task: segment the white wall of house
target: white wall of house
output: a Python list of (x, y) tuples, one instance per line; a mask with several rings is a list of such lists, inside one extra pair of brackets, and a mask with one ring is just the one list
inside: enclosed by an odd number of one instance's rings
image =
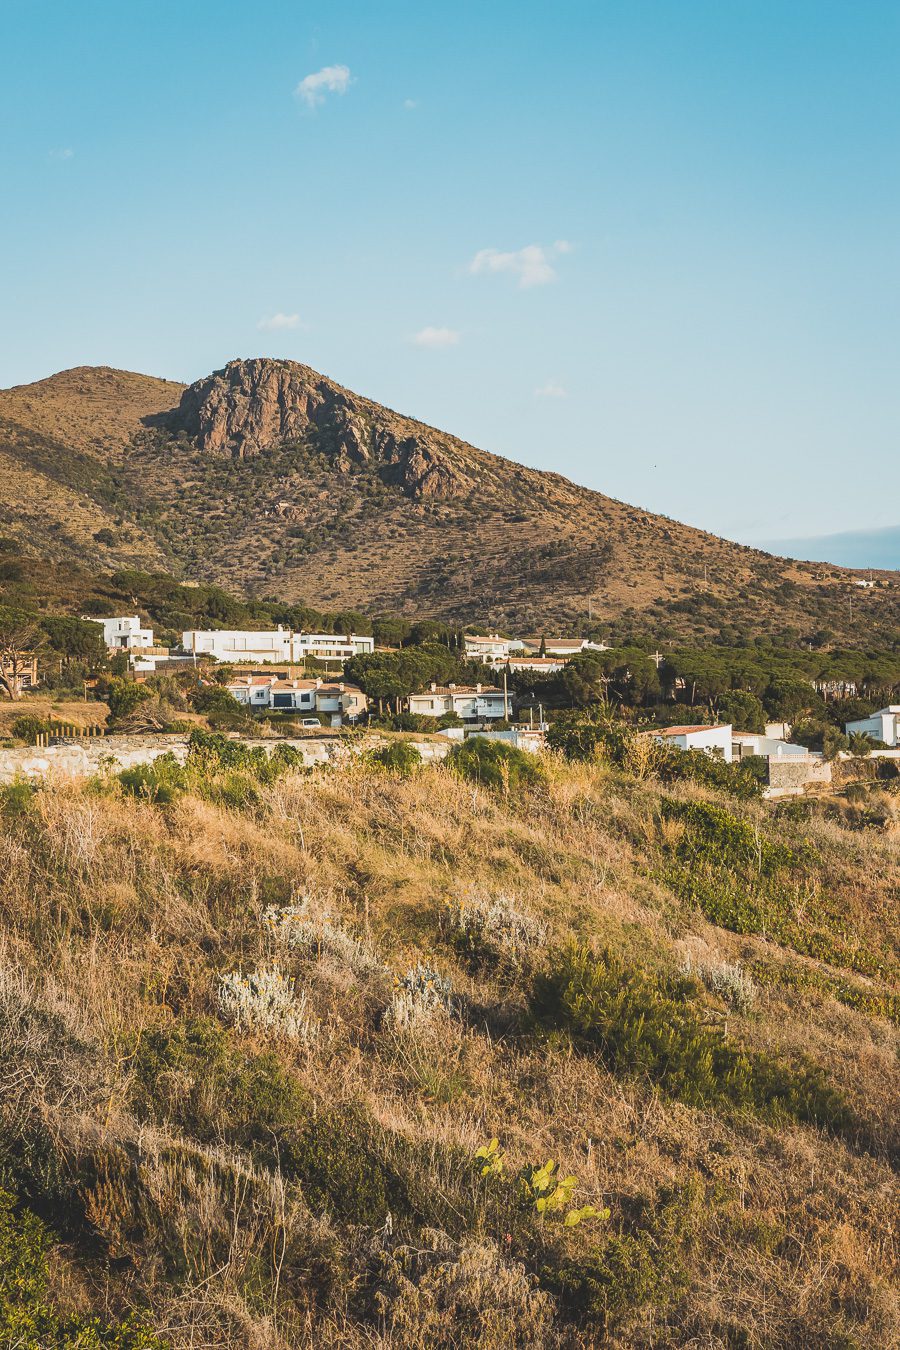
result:
[(83, 616), (88, 620), (102, 626), (104, 644), (110, 649), (129, 649), (153, 646), (153, 630), (143, 625), (141, 619), (137, 615), (108, 617)]
[(498, 720), (507, 715), (507, 702), (502, 691), (479, 685), (473, 687), (433, 685), (430, 689), (420, 694), (414, 694), (409, 697), (408, 704), (410, 713), (438, 718), (443, 714), (453, 712), (465, 721)]
[(182, 646), (186, 652), (210, 656), (221, 662), (248, 661), (259, 663), (289, 663), (292, 659), (290, 630), (280, 626), (277, 630), (263, 631), (239, 630), (189, 630), (182, 633)]
[(655, 739), (664, 744), (673, 745), (681, 749), (698, 750), (721, 758), (729, 764), (733, 761), (732, 724), (716, 726), (700, 726), (669, 728), (653, 733)]
[(782, 738), (754, 733), (732, 733), (733, 749), (733, 758), (738, 759), (752, 755), (762, 756), (779, 759), (794, 757), (804, 758), (810, 755), (806, 747), (788, 742)]
[(891, 748), (900, 746), (900, 705), (890, 705), (867, 718), (854, 720), (845, 724), (846, 735), (861, 733), (869, 735), (873, 739), (883, 741), (885, 745)]

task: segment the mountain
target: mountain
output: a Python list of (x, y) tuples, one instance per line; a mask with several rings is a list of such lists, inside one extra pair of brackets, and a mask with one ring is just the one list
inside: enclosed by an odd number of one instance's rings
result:
[(392, 411), (293, 361), (239, 360), (189, 386), (107, 368), (82, 367), (0, 393), (0, 534), (35, 558), (90, 561), (101, 569), (144, 568), (335, 609), (346, 606), (546, 629), (586, 622), (663, 637), (724, 632), (728, 636), (829, 633), (836, 638), (895, 636), (900, 618), (900, 575), (884, 572), (875, 591), (856, 591), (846, 570), (785, 561), (633, 507), (549, 473), (523, 467)]
[(767, 542), (767, 547), (786, 556), (804, 559), (818, 558), (827, 559), (833, 564), (855, 568), (900, 569), (900, 525), (881, 529), (850, 531), (815, 537), (783, 540)]

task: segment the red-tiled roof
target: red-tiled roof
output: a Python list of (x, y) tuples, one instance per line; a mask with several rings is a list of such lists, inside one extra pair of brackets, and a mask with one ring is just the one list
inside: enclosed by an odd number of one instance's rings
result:
[(718, 724), (713, 726), (705, 725), (686, 725), (655, 729), (653, 734), (660, 736), (670, 736), (685, 735), (694, 733), (727, 730), (727, 724)]

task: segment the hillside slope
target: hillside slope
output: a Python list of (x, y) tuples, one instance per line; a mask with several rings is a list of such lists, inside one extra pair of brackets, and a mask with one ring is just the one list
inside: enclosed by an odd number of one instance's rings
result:
[[(544, 629), (588, 620), (668, 636), (726, 631), (733, 638), (793, 629), (796, 637), (826, 632), (842, 638), (895, 634), (900, 618), (900, 576), (886, 572), (876, 592), (858, 592), (844, 569), (783, 561), (606, 497), (552, 474), (519, 466), (362, 398), (298, 363), (261, 359), (236, 362), (189, 387), (120, 372), (82, 368), (0, 394), (0, 453), (7, 457), (0, 499), (3, 532), (55, 557), (94, 551), (101, 565), (165, 566), (185, 576), (334, 608), (348, 605)], [(49, 484), (42, 515), (22, 502), (40, 500), (41, 483)]]
[[(102, 1344), (122, 1350), (466, 1350), (874, 1350), (897, 1345), (897, 895), (896, 798), (872, 791), (865, 806), (749, 803), (590, 765), (548, 761), (532, 787), (494, 791), (436, 765), (402, 776), (355, 760), (297, 772), (283, 757), (267, 767), (232, 742), (200, 745), (186, 766), (0, 794), (0, 1344), (39, 1347), (102, 1343), (49, 1334), (61, 1319), (117, 1324)], [(551, 1157), (576, 1188), (543, 1213), (522, 1181)], [(9, 1278), (11, 1258), (37, 1265), (30, 1207), (50, 1226), (52, 1280)], [(137, 1307), (161, 1336), (125, 1336), (120, 1322)], [(473, 1156), (495, 1136), (505, 1156), (493, 1165)], [(587, 1204), (595, 1210), (567, 1227), (563, 1214)]]

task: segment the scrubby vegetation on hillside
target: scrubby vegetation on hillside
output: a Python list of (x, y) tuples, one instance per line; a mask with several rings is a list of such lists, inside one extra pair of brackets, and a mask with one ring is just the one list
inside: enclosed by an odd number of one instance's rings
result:
[(582, 761), (550, 756), (528, 776), (495, 764), (434, 767), (389, 755), (306, 772), (288, 755), (268, 761), (210, 734), (197, 736), (186, 768), (165, 764), (77, 785), (3, 791), (0, 1013), (0, 1326), (23, 1347), (369, 1346), (854, 1347), (891, 1346), (900, 1335), (896, 1287), (897, 838), (809, 813), (803, 822), (709, 785), (620, 769), (603, 750)]

